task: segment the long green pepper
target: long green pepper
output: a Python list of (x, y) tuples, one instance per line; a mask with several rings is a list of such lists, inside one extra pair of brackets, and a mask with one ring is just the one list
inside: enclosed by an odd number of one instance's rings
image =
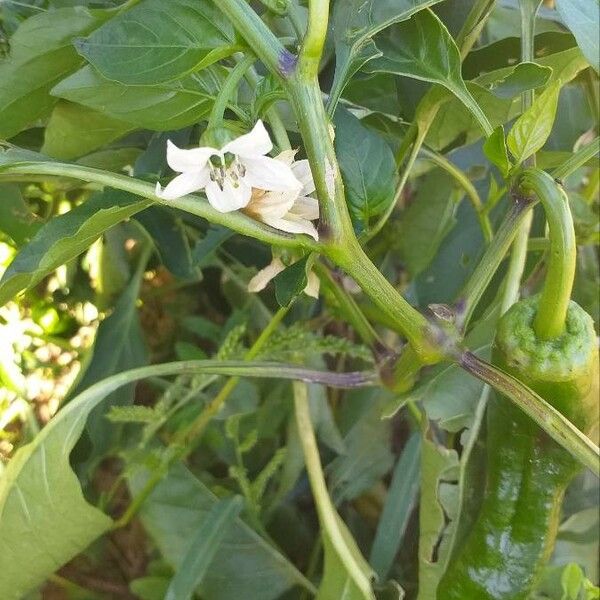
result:
[[(488, 406), (486, 443), (487, 455), (485, 492), (478, 517), (461, 547), (455, 549), (453, 558), (438, 587), (437, 600), (525, 600), (529, 595), (543, 566), (552, 552), (559, 521), (561, 504), (565, 489), (581, 468), (577, 462), (506, 398), (497, 395)], [(549, 225), (550, 253), (547, 276), (542, 293), (538, 296), (518, 302), (499, 320), (492, 356), (496, 365), (522, 381), (550, 403), (586, 434), (592, 429), (597, 419), (599, 370), (597, 341), (592, 318), (570, 298), (575, 270), (576, 251), (573, 224), (565, 192), (550, 176), (541, 171), (530, 169), (519, 176), (519, 187), (522, 192), (535, 195), (544, 207)]]

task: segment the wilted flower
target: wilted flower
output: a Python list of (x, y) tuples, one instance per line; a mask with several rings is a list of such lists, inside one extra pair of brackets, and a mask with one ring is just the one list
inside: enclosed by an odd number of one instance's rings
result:
[(288, 163), (265, 156), (272, 150), (273, 145), (263, 123), (259, 120), (250, 133), (241, 136), (228, 143), (220, 149), (209, 147), (201, 147), (187, 150), (179, 148), (169, 140), (167, 144), (167, 162), (172, 169), (180, 173), (163, 190), (158, 182), (155, 194), (164, 199), (171, 200), (203, 189), (210, 203), (216, 210), (225, 213), (246, 207), (252, 195), (252, 190), (266, 190), (281, 193), (293, 193), (297, 196), (302, 185), (296, 178)]
[[(315, 186), (309, 164), (307, 160), (294, 161), (295, 151), (289, 150), (277, 155), (276, 160), (290, 167), (295, 177), (301, 184), (301, 188), (289, 191), (274, 191), (254, 190), (250, 201), (244, 210), (249, 215), (277, 229), (292, 233), (305, 233), (317, 240), (318, 236), (316, 228), (312, 222), (319, 218), (319, 207), (317, 199), (308, 195), (315, 191)], [(327, 178), (328, 187), (333, 186), (333, 174), (328, 171)]]

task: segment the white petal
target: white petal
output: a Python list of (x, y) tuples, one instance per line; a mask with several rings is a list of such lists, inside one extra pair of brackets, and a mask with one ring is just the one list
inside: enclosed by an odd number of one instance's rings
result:
[(219, 151), (210, 147), (202, 147), (190, 149), (181, 149), (169, 140), (167, 142), (167, 161), (169, 165), (173, 170), (178, 172), (197, 171), (204, 168), (209, 158), (213, 155), (218, 155)]
[(296, 162), (292, 165), (292, 170), (295, 176), (300, 182), (302, 185), (302, 194), (307, 195), (315, 191), (315, 186), (312, 174), (308, 160), (304, 159)]
[(306, 286), (303, 290), (305, 294), (316, 299), (319, 297), (320, 281), (317, 275), (311, 270), (308, 275), (308, 281)]
[(224, 213), (235, 211), (246, 206), (251, 196), (251, 189), (241, 181), (239, 187), (235, 187), (226, 179), (222, 190), (216, 182), (211, 181), (206, 185), (205, 192), (210, 204), (218, 211)]
[(294, 158), (297, 152), (298, 151), (293, 149), (289, 149), (281, 152), (275, 158), (275, 159), (285, 163), (289, 166), (292, 166), (294, 162)]
[(290, 210), (293, 215), (312, 221), (319, 218), (319, 205), (318, 200), (312, 197), (303, 196), (299, 196), (294, 203)]
[(289, 192), (264, 192), (254, 193), (252, 198), (247, 207), (247, 212), (252, 216), (261, 220), (267, 216), (277, 218), (284, 217), (292, 208), (297, 200), (297, 191)]
[(183, 173), (174, 178), (162, 191), (159, 184), (157, 182), (156, 193), (161, 199), (172, 200), (181, 197), (205, 187), (209, 180), (209, 168), (196, 171)]
[(244, 178), (250, 186), (260, 189), (274, 191), (287, 191), (300, 190), (302, 184), (296, 179), (291, 168), (284, 163), (275, 159), (264, 156), (252, 158), (244, 158), (240, 160), (246, 168), (246, 173)]
[(283, 218), (278, 218), (264, 217), (263, 222), (276, 229), (290, 233), (303, 233), (312, 237), (318, 241), (318, 233), (313, 223), (305, 219), (299, 218), (289, 213)]
[(265, 155), (272, 150), (273, 146), (270, 137), (261, 120), (258, 120), (252, 131), (233, 140), (224, 146), (220, 152), (227, 152), (242, 157), (252, 157)]
[(258, 292), (264, 289), (271, 280), (278, 274), (286, 268), (279, 258), (274, 258), (268, 266), (258, 272), (249, 282), (247, 288), (249, 292)]

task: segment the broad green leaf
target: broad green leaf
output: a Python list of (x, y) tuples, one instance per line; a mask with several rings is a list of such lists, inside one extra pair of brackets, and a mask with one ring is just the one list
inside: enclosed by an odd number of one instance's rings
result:
[(511, 73), (508, 74), (506, 78), (496, 82), (491, 86), (490, 91), (500, 98), (513, 98), (523, 92), (545, 86), (552, 75), (552, 68), (541, 66), (535, 63), (524, 62), (518, 64)]
[(123, 136), (135, 128), (130, 124), (111, 117), (89, 108), (66, 101), (59, 101), (52, 113), (45, 129), (44, 142), (41, 152), (54, 158), (67, 160), (83, 156)]
[(372, 40), (373, 36), (392, 24), (408, 19), (417, 12), (440, 1), (435, 0), (346, 0), (335, 3), (332, 18), (332, 22), (336, 59), (335, 75), (332, 87), (335, 96), (331, 108), (334, 109), (338, 99), (350, 77), (369, 61), (382, 55)]
[(496, 165), (500, 171), (502, 175), (506, 178), (510, 170), (511, 166), (503, 128), (500, 124), (489, 137), (485, 140), (483, 147), (483, 151), (492, 164)]
[(543, 147), (552, 130), (556, 113), (561, 86), (560, 82), (556, 82), (549, 87), (536, 98), (530, 108), (516, 120), (507, 137), (507, 146), (518, 165)]
[(487, 117), (469, 91), (462, 78), (460, 53), (452, 37), (440, 19), (431, 10), (427, 9), (416, 13), (410, 20), (394, 25), (377, 37), (376, 42), (383, 55), (370, 62), (365, 69), (369, 72), (388, 72), (442, 85), (454, 94), (471, 112), (486, 133), (491, 129)]
[(41, 12), (25, 21), (10, 39), (11, 53), (0, 62), (0, 138), (10, 138), (38, 119), (47, 116), (57, 100), (48, 94), (55, 84), (80, 66), (82, 61), (72, 45), (72, 40), (75, 36), (88, 33), (100, 24), (107, 14), (100, 11), (92, 12), (82, 7), (75, 7)]
[(408, 440), (394, 469), (392, 479), (387, 494), (371, 550), (369, 562), (377, 573), (380, 581), (385, 581), (402, 542), (403, 536), (415, 504), (419, 486), (420, 452), (421, 439), (419, 433), (414, 433)]
[(87, 201), (65, 214), (53, 218), (40, 229), (30, 243), (23, 247), (9, 266), (0, 281), (0, 305), (4, 304), (18, 293), (35, 285), (53, 270), (79, 255), (87, 248), (107, 229), (149, 206), (151, 201), (139, 198), (129, 193), (113, 190), (108, 190), (92, 197)]
[[(200, 596), (216, 600), (229, 600), (241, 598), (250, 598), (258, 600), (277, 600), (287, 589), (297, 586), (311, 590), (312, 586), (296, 568), (275, 548), (244, 523), (236, 519), (227, 529), (211, 563), (197, 590)], [(217, 497), (182, 464), (174, 464), (160, 483), (154, 489), (142, 507), (140, 517), (145, 528), (166, 560), (176, 569), (180, 569), (190, 549), (190, 533), (210, 525), (211, 511), (218, 502)], [(150, 475), (149, 471), (137, 471), (130, 477), (129, 484), (134, 496), (140, 492)]]
[(76, 40), (76, 48), (104, 77), (127, 84), (154, 84), (174, 80), (193, 71), (197, 71), (232, 53), (233, 28), (211, 0), (144, 0), (143, 2), (113, 18), (87, 38)]
[(61, 82), (52, 89), (52, 94), (97, 110), (116, 119), (121, 120), (136, 126), (158, 131), (165, 131), (179, 129), (202, 120), (209, 113), (219, 88), (222, 84), (222, 70), (216, 68), (206, 69), (199, 73), (195, 73), (173, 82), (150, 85), (126, 85), (104, 78), (90, 66), (86, 66)]
[(278, 304), (283, 307), (289, 306), (294, 299), (301, 294), (308, 282), (307, 271), (309, 256), (307, 255), (286, 268), (276, 276), (273, 280), (275, 287), (275, 293)]
[(243, 501), (241, 497), (237, 496), (216, 502), (193, 536), (188, 549), (175, 576), (171, 582), (165, 596), (165, 600), (190, 600), (193, 596), (195, 591), (208, 571), (214, 558), (230, 528), (235, 527), (235, 521), (243, 507)]
[(384, 139), (377, 133), (367, 128), (354, 116), (340, 106), (335, 115), (334, 121), (336, 128), (335, 144), (345, 188), (348, 205), (357, 229), (367, 229), (371, 218), (383, 212), (393, 200), (397, 181), (397, 171), (392, 151)]
[[(142, 278), (146, 263), (145, 257), (140, 263), (136, 272), (116, 303), (113, 311), (99, 325), (91, 352), (91, 357), (82, 367), (83, 373), (68, 396), (75, 397), (97, 382), (122, 371), (145, 365), (148, 361), (148, 355), (138, 316), (137, 306)], [(131, 384), (122, 387), (109, 395), (90, 412), (85, 429), (93, 448), (92, 460), (98, 460), (115, 444), (122, 429), (109, 422), (105, 415), (111, 407), (129, 405), (133, 403), (135, 386)]]
[(419, 583), (418, 600), (430, 600), (436, 597), (436, 590), (439, 580), (443, 573), (445, 565), (436, 561), (436, 551), (445, 527), (446, 519), (441, 497), (442, 481), (451, 477), (456, 471), (458, 464), (458, 458), (455, 450), (449, 450), (444, 447), (438, 446), (424, 435), (422, 442), (421, 463), (420, 505), (419, 510), (419, 573), (418, 577)]
[(0, 184), (0, 231), (6, 234), (13, 239), (17, 246), (21, 246), (32, 238), (44, 222), (30, 210), (22, 196), (21, 192), (18, 186), (13, 184)]
[(400, 256), (406, 267), (413, 276), (424, 270), (434, 258), (444, 238), (454, 226), (456, 222), (455, 215), (459, 201), (463, 197), (463, 192), (455, 188), (452, 178), (440, 170), (431, 172), (422, 181), (414, 200), (403, 213), (397, 240), (397, 245)]
[(556, 5), (558, 11), (564, 23), (571, 31), (575, 37), (579, 46), (589, 62), (598, 74), (600, 71), (600, 49), (599, 45), (600, 17), (600, 6), (597, 0), (557, 0)]

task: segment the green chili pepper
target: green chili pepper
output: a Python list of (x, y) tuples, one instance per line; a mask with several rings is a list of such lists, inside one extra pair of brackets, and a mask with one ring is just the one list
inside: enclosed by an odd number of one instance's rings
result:
[[(471, 530), (460, 547), (455, 548), (451, 562), (438, 587), (437, 600), (524, 600), (528, 597), (543, 566), (553, 549), (564, 490), (581, 468), (574, 458), (546, 435), (539, 426), (504, 397), (495, 397), (488, 406), (486, 442), (487, 454), (485, 490), (479, 513)], [(550, 403), (586, 434), (594, 425), (597, 413), (599, 368), (597, 343), (592, 319), (580, 306), (569, 300), (574, 273), (575, 248), (573, 226), (564, 192), (550, 177), (541, 171), (529, 170), (520, 178), (521, 189), (535, 194), (545, 207), (550, 232), (550, 254), (547, 277), (541, 295), (516, 303), (499, 321), (493, 351), (493, 360), (499, 367), (522, 381)]]

